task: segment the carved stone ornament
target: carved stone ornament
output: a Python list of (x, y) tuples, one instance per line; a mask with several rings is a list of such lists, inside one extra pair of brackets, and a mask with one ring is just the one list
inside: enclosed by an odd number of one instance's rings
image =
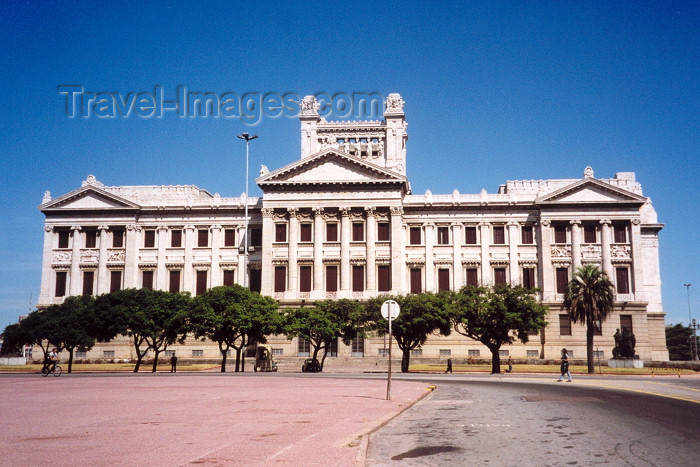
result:
[(629, 258), (631, 253), (631, 248), (626, 245), (610, 245), (610, 252), (611, 258)]
[(318, 114), (319, 103), (316, 101), (315, 96), (311, 95), (306, 95), (301, 102), (301, 116), (317, 116)]
[(587, 166), (584, 170), (584, 178), (594, 178), (594, 172), (591, 166)]
[(632, 219), (631, 222), (633, 225), (639, 225), (641, 224), (641, 220), (639, 219)]
[(405, 102), (398, 93), (392, 93), (387, 96), (385, 103), (385, 108), (384, 113), (404, 113), (404, 106)]
[(542, 219), (540, 222), (541, 225), (547, 227), (551, 225), (551, 220), (547, 219)]
[(95, 250), (89, 249), (87, 250), (81, 250), (80, 255), (80, 261), (83, 262), (97, 262), (99, 257), (99, 252)]
[(51, 196), (50, 191), (46, 190), (44, 193), (42, 201), (42, 204), (44, 204), (51, 201), (52, 200)]
[(45, 231), (48, 232), (52, 232), (54, 229), (54, 227), (50, 225), (45, 225), (44, 228)]
[(551, 255), (553, 258), (570, 257), (571, 255), (571, 247), (569, 246), (561, 246), (555, 245), (551, 247)]
[(83, 228), (81, 226), (73, 225), (75, 226), (71, 226), (71, 230), (74, 231), (79, 231)]
[(391, 215), (394, 215), (399, 216), (403, 215), (404, 211), (402, 206), (392, 206), (390, 209)]
[(260, 171), (259, 174), (261, 176), (267, 175), (269, 172), (269, 170), (266, 165), (261, 165)]
[(54, 251), (53, 254), (53, 261), (51, 262), (70, 262), (71, 260), (71, 253), (66, 251)]
[(367, 217), (374, 217), (376, 214), (376, 207), (372, 206), (367, 206), (369, 207), (365, 207), (364, 209), (366, 213)]
[(323, 207), (313, 207), (312, 209), (314, 216), (319, 216), (323, 215), (324, 209)]
[(299, 209), (297, 208), (288, 208), (287, 210), (290, 219), (295, 218), (297, 218), (299, 213)]
[(261, 213), (262, 217), (266, 218), (270, 218), (273, 217), (274, 213), (274, 209), (272, 208), (266, 207), (261, 209)]
[(126, 226), (126, 230), (130, 231), (134, 231), (141, 230), (141, 228), (135, 224), (127, 224)]
[(121, 249), (116, 249), (118, 250), (109, 250), (108, 252), (107, 261), (110, 262), (121, 262), (125, 261), (125, 250)]

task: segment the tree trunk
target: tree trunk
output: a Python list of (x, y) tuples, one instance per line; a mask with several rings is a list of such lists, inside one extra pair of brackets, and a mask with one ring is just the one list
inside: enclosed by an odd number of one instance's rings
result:
[(226, 372), (226, 368), (227, 358), (228, 349), (223, 350), (221, 343), (219, 343), (219, 348), (222, 355), (221, 372)]
[(241, 348), (239, 347), (234, 347), (236, 351), (235, 371), (235, 372), (239, 372), (240, 370), (241, 352)]
[(152, 369), (152, 373), (155, 373), (157, 370), (158, 359), (159, 355), (162, 352), (159, 350), (155, 350), (155, 356)]
[(74, 352), (73, 353), (74, 348), (67, 349), (69, 352), (68, 371), (69, 375), (72, 371), (72, 367)]
[(587, 328), (587, 358), (588, 374), (595, 374), (595, 364), (593, 354), (594, 332), (594, 324), (589, 320)]
[(408, 373), (409, 371), (410, 357), (410, 349), (404, 349), (402, 350), (401, 371), (403, 373)]
[(489, 347), (490, 350), (492, 354), (492, 374), (499, 374), (501, 373), (500, 366), (500, 360), (499, 351), (500, 347)]

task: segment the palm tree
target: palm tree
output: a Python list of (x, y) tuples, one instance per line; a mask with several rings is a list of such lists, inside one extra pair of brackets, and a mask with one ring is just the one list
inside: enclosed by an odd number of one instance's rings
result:
[(606, 273), (602, 272), (596, 265), (585, 265), (578, 268), (575, 272), (572, 279), (567, 286), (564, 302), (564, 306), (568, 311), (571, 321), (575, 323), (580, 322), (587, 325), (587, 361), (589, 374), (595, 374), (593, 351), (593, 341), (598, 323), (602, 323), (612, 313), (614, 298), (614, 288)]

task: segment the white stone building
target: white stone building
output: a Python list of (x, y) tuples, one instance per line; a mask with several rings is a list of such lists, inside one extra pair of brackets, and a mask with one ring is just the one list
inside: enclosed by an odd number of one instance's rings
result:
[[(105, 186), (90, 175), (80, 188), (53, 200), (47, 192), (39, 209), (46, 215), (40, 308), (59, 302), (69, 295), (99, 294), (126, 287), (148, 287), (199, 294), (211, 287), (244, 282), (244, 264), (248, 264), (250, 287), (278, 300), (285, 307), (328, 298), (354, 298), (362, 300), (384, 293), (400, 294), (455, 289), (468, 284), (490, 285), (509, 282), (541, 289), (540, 298), (550, 309), (547, 329), (526, 343), (504, 347), (501, 353), (517, 359), (558, 358), (562, 346), (572, 350), (576, 358), (585, 358), (585, 327), (571, 324), (562, 308), (563, 291), (574, 269), (585, 262), (599, 265), (615, 283), (617, 293), (613, 317), (604, 322), (596, 343), (604, 359), (611, 358), (615, 328), (632, 327), (637, 339), (637, 352), (644, 360), (667, 360), (658, 253), (658, 233), (663, 226), (632, 172), (617, 173), (613, 179), (597, 179), (587, 166), (582, 178), (508, 181), (494, 193), (412, 194), (406, 174), (406, 124), (401, 96), (392, 93), (386, 100), (383, 121), (329, 122), (319, 116), (312, 96), (303, 100), (301, 115), (301, 158), (272, 172), (263, 166), (257, 179), (263, 198), (223, 198), (194, 186)], [(448, 338), (434, 337), (413, 355), (425, 357), (490, 358), (488, 349), (455, 333)], [(339, 356), (374, 357), (384, 354), (384, 339), (364, 339), (337, 350)], [(276, 355), (303, 356), (309, 351), (305, 343), (279, 337), (271, 340)], [(217, 357), (216, 345), (191, 343), (173, 348), (183, 357)], [(95, 348), (87, 357), (130, 357), (132, 350), (115, 342)], [(249, 261), (244, 258), (244, 204), (249, 203)]]

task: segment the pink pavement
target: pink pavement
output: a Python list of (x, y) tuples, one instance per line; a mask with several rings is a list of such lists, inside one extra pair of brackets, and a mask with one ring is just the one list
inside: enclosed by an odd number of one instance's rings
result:
[(0, 377), (0, 466), (57, 465), (84, 466), (121, 465), (175, 466), (191, 464), (217, 466), (348, 466), (363, 465), (367, 434), (410, 406), (429, 392), (425, 383), (406, 381), (391, 381), (391, 400), (386, 401), (386, 379), (327, 378), (320, 375), (278, 376), (270, 374), (154, 373), (130, 375), (64, 375), (60, 377), (33, 375)]

